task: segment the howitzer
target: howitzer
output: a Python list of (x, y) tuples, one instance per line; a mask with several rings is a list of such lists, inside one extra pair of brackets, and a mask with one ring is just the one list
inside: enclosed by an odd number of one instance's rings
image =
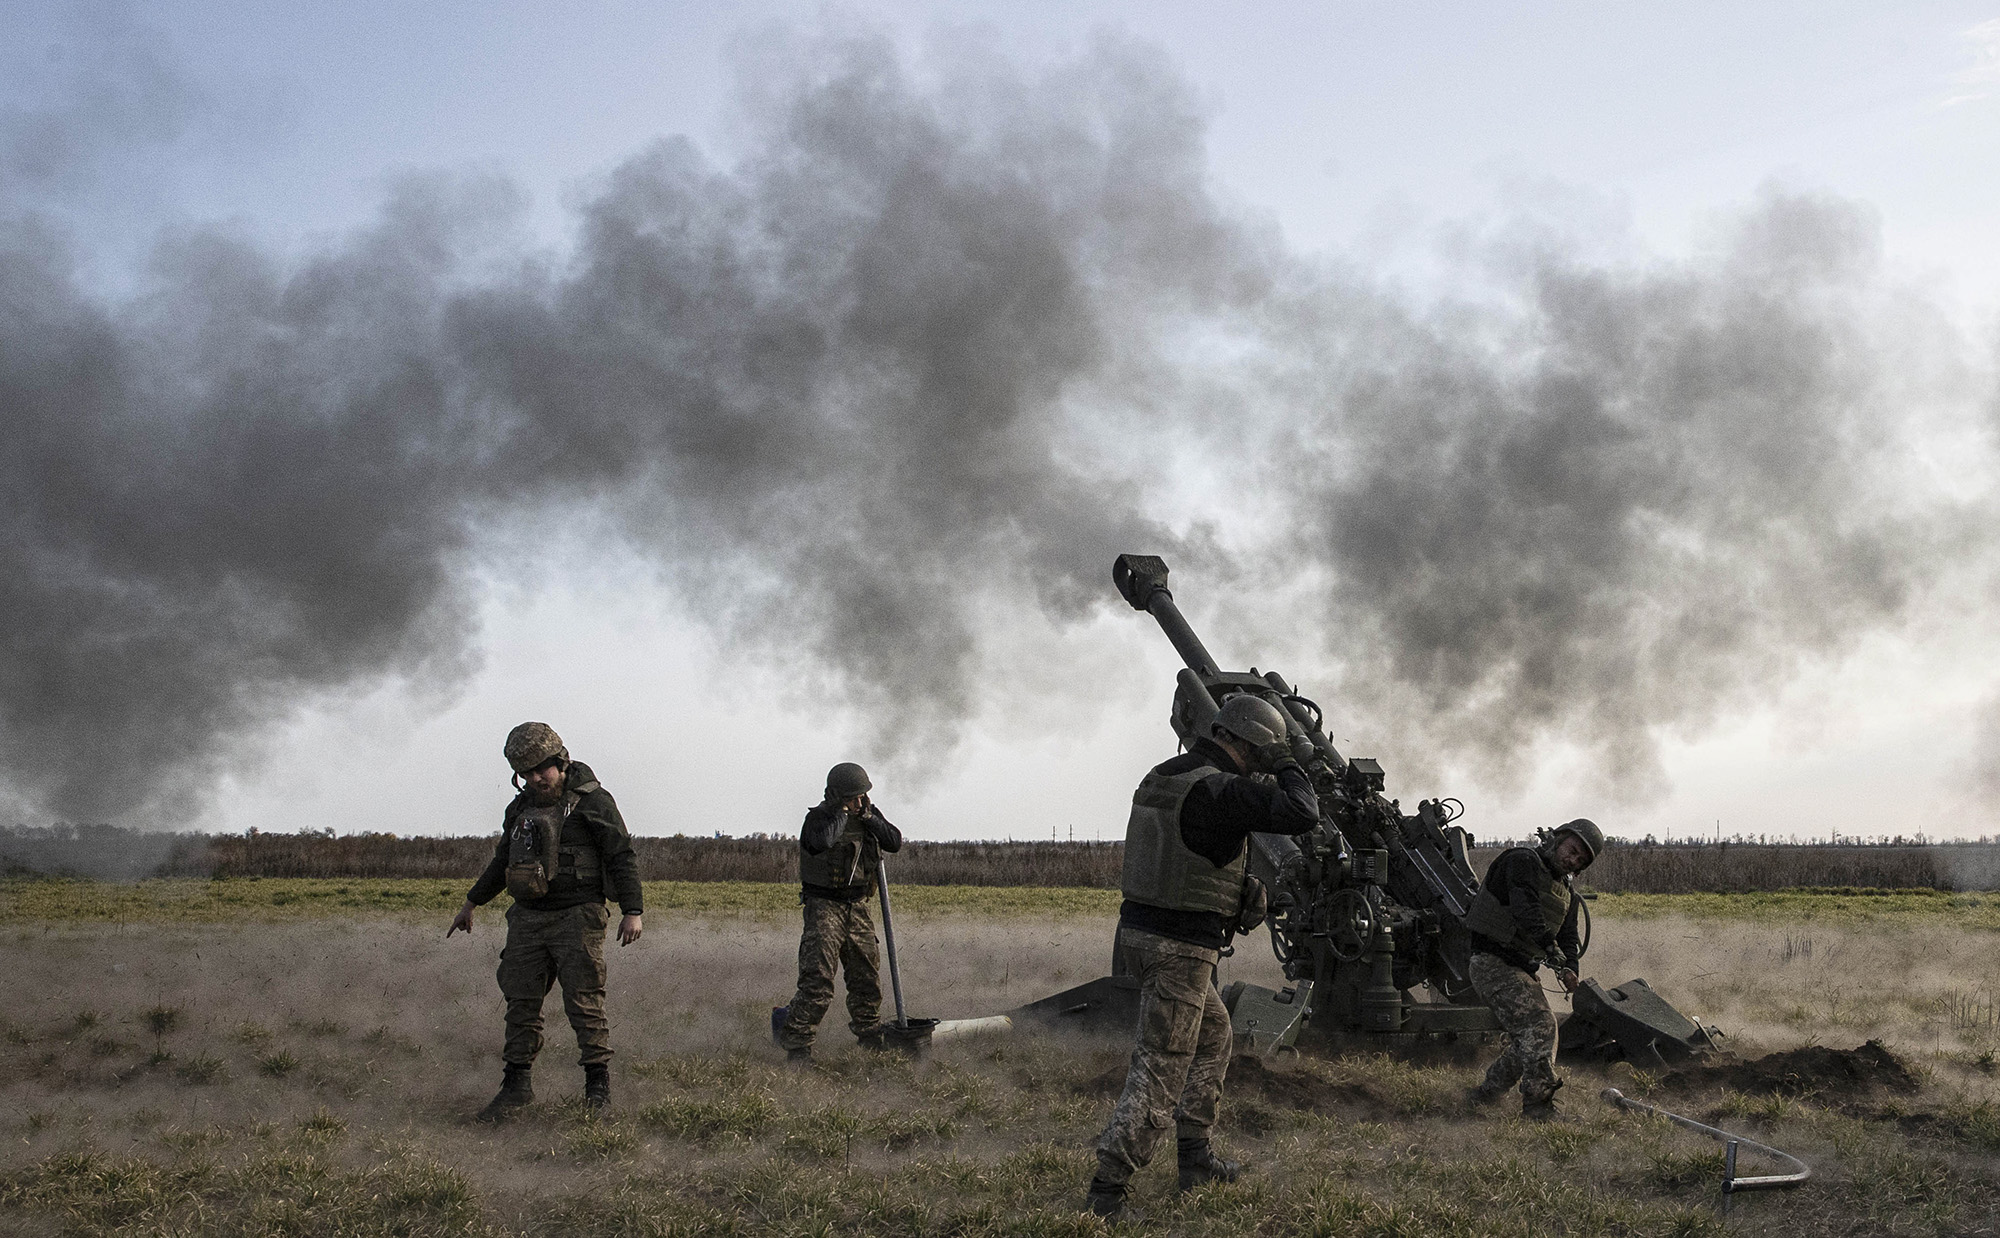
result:
[[(1276, 672), (1222, 670), (1179, 610), (1167, 585), (1168, 568), (1160, 557), (1127, 554), (1115, 560), (1113, 581), (1128, 604), (1153, 616), (1182, 659), (1169, 722), (1184, 748), (1206, 735), (1223, 702), (1240, 693), (1254, 694), (1281, 709), (1320, 805), (1320, 824), (1299, 837), (1252, 834), (1248, 867), (1270, 894), (1265, 925), (1289, 986), (1280, 991), (1236, 981), (1224, 990), (1240, 1047), (1259, 1054), (1309, 1041), (1362, 1043), (1390, 1049), (1495, 1036), (1500, 1026), (1473, 989), (1468, 975), (1472, 941), (1463, 921), (1480, 886), (1470, 864), (1471, 837), (1456, 823), (1464, 806), (1452, 798), (1423, 799), (1411, 813), (1387, 795), (1385, 773), (1374, 759), (1343, 756), (1325, 735), (1322, 709)], [(1607, 1012), (1618, 1006), (1623, 1020), (1616, 1030), (1580, 1025), (1564, 1028), (1564, 1047), (1601, 1056), (1675, 1059), (1707, 1047), (1706, 1033), (1637, 981), (1612, 991), (1590, 986)], [(1137, 1004), (1136, 982), (1123, 976), (1114, 956), (1114, 975), (1044, 999), (1016, 1013), (1045, 1020), (1129, 1023)]]
[[(1472, 943), (1462, 921), (1479, 887), (1469, 861), (1470, 836), (1454, 822), (1463, 809), (1456, 799), (1424, 799), (1411, 814), (1386, 794), (1386, 774), (1373, 758), (1345, 758), (1325, 735), (1322, 710), (1276, 672), (1223, 672), (1189, 625), (1168, 590), (1168, 566), (1157, 556), (1121, 555), (1114, 564), (1113, 581), (1132, 608), (1152, 614), (1183, 659), (1169, 722), (1184, 747), (1205, 735), (1223, 701), (1246, 692), (1277, 705), (1312, 749), (1304, 767), (1320, 802), (1321, 823), (1313, 833), (1292, 838), (1252, 834), (1250, 869), (1270, 892), (1268, 927), (1274, 952), (1293, 986), (1291, 1003), (1248, 993), (1261, 1016), (1251, 1039), (1284, 1034), (1270, 1028), (1268, 1005), (1301, 1006), (1299, 1024), (1316, 1035), (1420, 1040), (1497, 1031), (1490, 1013), (1472, 991), (1468, 968)], [(1240, 1008), (1249, 985), (1230, 995)]]

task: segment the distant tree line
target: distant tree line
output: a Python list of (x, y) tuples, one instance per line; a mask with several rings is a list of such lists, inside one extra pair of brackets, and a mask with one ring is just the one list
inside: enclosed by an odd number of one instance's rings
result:
[[(473, 879), (491, 858), (496, 837), (432, 837), (369, 833), (338, 835), (331, 832), (217, 834), (148, 832), (100, 825), (0, 828), (0, 872), (127, 879), (147, 877), (409, 877)], [(905, 884), (1010, 886), (1116, 886), (1122, 857), (1122, 842), (912, 842), (891, 860), (893, 880)], [(796, 882), (798, 845), (791, 836), (676, 837), (635, 836), (634, 841), (643, 880)]]
[[(0, 828), (0, 872), (126, 879), (149, 877), (412, 877), (472, 880), (493, 853), (494, 837), (405, 837), (383, 833), (156, 833), (109, 825)], [(1586, 875), (1585, 887), (1606, 892), (1681, 893), (1843, 888), (2000, 890), (2000, 841), (1914, 843), (1895, 841), (1614, 843)], [(939, 885), (1116, 887), (1123, 847), (1119, 842), (910, 842), (892, 861), (893, 880), (901, 883)], [(796, 880), (796, 843), (790, 836), (634, 838), (644, 880), (790, 882)], [(1475, 847), (1470, 858), (1480, 874), (1503, 845)]]

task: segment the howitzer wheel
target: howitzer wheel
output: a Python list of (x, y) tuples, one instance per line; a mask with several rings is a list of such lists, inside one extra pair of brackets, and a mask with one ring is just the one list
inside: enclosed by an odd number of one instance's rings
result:
[(1375, 929), (1373, 909), (1361, 891), (1350, 888), (1336, 891), (1329, 901), (1327, 935), (1330, 949), (1336, 959), (1345, 962), (1355, 961), (1365, 953), (1374, 935)]

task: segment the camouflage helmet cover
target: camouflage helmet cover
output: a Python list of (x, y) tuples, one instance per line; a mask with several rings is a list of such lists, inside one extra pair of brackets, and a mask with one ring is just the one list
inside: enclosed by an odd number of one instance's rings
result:
[(504, 756), (515, 773), (523, 774), (540, 766), (553, 758), (566, 761), (568, 757), (567, 749), (559, 735), (546, 723), (530, 721), (518, 725), (508, 734), (503, 750)]
[(1212, 724), (1213, 729), (1226, 732), (1254, 746), (1261, 746), (1283, 739), (1288, 731), (1285, 715), (1275, 706), (1260, 697), (1244, 692), (1226, 698)]
[(1594, 862), (1603, 852), (1605, 845), (1605, 838), (1600, 828), (1590, 819), (1578, 818), (1557, 827), (1549, 834), (1549, 843), (1552, 847), (1566, 834), (1574, 836), (1586, 846), (1590, 862)]
[(832, 767), (827, 776), (826, 791), (829, 798), (842, 800), (865, 794), (872, 789), (872, 783), (863, 766), (852, 762), (843, 762)]

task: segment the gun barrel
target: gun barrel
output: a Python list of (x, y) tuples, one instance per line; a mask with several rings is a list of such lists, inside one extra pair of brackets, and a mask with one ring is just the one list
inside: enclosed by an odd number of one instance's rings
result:
[(1216, 675), (1219, 668), (1178, 608), (1167, 586), (1168, 568), (1159, 556), (1123, 554), (1114, 562), (1113, 581), (1131, 606), (1152, 614), (1188, 668), (1200, 675)]

